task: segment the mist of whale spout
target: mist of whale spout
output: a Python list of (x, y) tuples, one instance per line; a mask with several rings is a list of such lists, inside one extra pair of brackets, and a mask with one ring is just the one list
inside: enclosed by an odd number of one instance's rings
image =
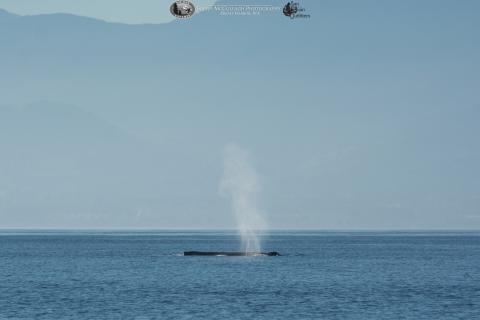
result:
[(260, 184), (258, 180), (257, 174), (251, 162), (250, 156), (249, 152), (234, 144), (230, 144), (225, 148), (224, 157), (224, 170), (220, 186), (220, 193), (231, 201), (231, 206), (237, 223), (237, 227), (241, 240), (241, 245), (240, 250), (246, 253), (251, 252), (261, 252), (261, 243), (259, 233), (266, 229), (266, 224), (261, 211), (258, 206), (257, 201), (258, 194), (260, 190)]
[(238, 251), (185, 251), (183, 256), (246, 256), (250, 257), (261, 256), (281, 256), (277, 251), (265, 252), (261, 251), (261, 241), (260, 232), (266, 231), (266, 224), (261, 211), (257, 203), (257, 199), (260, 188), (260, 184), (248, 152), (234, 144), (231, 144), (226, 147), (224, 154), (224, 166), (223, 175), (220, 183), (219, 190), (221, 194), (229, 199), (231, 203), (232, 211), (236, 219), (238, 234), (240, 235), (241, 243)]

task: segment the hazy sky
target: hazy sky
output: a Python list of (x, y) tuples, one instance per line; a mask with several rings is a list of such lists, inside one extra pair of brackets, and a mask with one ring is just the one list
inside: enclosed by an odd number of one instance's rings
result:
[[(246, 150), (260, 186), (254, 199), (270, 228), (403, 229), (480, 229), (480, 84), (480, 1), (426, 0), (301, 0), (311, 18), (292, 20), (277, 12), (256, 16), (223, 16), (214, 11), (160, 25), (129, 26), (67, 16), (42, 16), (16, 17), (0, 12), (0, 227), (87, 228), (213, 228), (236, 227), (230, 201), (219, 193), (223, 172), (225, 147), (232, 142)], [(0, 1), (0, 8), (10, 9), (8, 5), (40, 7), (54, 2), (34, 0)], [(143, 8), (138, 1), (114, 3), (128, 17)], [(92, 9), (94, 1), (63, 1)], [(99, 11), (110, 13), (107, 6), (96, 0)], [(141, 16), (156, 16), (149, 9)]]
[[(129, 0), (0, 0), (0, 8), (22, 15), (28, 15), (58, 13), (66, 13), (94, 18), (112, 22), (117, 22), (133, 24), (154, 23), (164, 23), (172, 20), (173, 18), (169, 11), (169, 8), (173, 0), (137, 0), (133, 1)], [(216, 0), (198, 0), (193, 2), (198, 8), (213, 4)]]

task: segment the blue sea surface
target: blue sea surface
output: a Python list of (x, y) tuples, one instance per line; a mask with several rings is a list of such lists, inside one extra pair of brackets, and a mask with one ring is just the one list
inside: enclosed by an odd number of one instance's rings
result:
[(278, 231), (263, 235), (263, 251), (280, 251), (281, 257), (198, 257), (181, 255), (184, 250), (236, 251), (239, 247), (239, 239), (234, 232), (146, 231), (137, 232), (77, 231), (0, 231), (0, 319), (301, 319), (480, 319), (480, 232), (308, 232)]

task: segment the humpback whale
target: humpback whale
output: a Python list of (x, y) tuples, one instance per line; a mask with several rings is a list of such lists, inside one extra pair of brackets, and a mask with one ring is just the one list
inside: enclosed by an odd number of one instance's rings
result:
[(270, 252), (221, 252), (199, 251), (185, 251), (183, 256), (280, 256), (279, 252), (274, 251)]

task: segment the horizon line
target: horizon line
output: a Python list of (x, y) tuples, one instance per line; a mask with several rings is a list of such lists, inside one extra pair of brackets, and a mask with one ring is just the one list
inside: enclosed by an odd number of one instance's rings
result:
[[(263, 233), (284, 231), (309, 232), (480, 232), (480, 228), (475, 229), (469, 228), (272, 228), (265, 230), (255, 230), (258, 232)], [(101, 227), (85, 228), (62, 228), (30, 227), (0, 227), (0, 232), (5, 231), (106, 231), (113, 232), (132, 231), (157, 232), (168, 231), (173, 232), (177, 231), (204, 232), (227, 231), (232, 232), (238, 232), (238, 229), (234, 228), (105, 228)]]

